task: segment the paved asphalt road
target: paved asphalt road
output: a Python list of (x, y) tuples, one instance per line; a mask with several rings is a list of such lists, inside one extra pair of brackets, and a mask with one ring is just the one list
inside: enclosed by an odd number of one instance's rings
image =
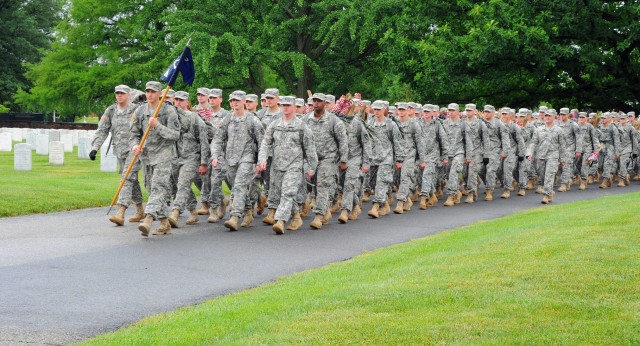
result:
[[(49, 345), (66, 344), (120, 328), (152, 314), (198, 303), (210, 298), (257, 286), (282, 276), (331, 263), (346, 260), (367, 251), (411, 240), (485, 219), (492, 219), (522, 210), (544, 206), (540, 204), (541, 196), (529, 192), (526, 197), (514, 196), (510, 199), (444, 208), (441, 204), (427, 211), (413, 210), (401, 216), (392, 214), (377, 220), (370, 219), (365, 215), (371, 204), (367, 204), (360, 220), (344, 225), (338, 224), (336, 217), (321, 230), (311, 230), (308, 225), (311, 220), (307, 218), (302, 230), (277, 236), (257, 219), (253, 228), (230, 233), (220, 224), (207, 224), (204, 215), (199, 224), (174, 230), (172, 235), (143, 239), (136, 225), (128, 223), (123, 227), (114, 227), (106, 218), (106, 208), (91, 209), (41, 215), (0, 219), (0, 345), (44, 344)], [(608, 195), (640, 191), (640, 184), (634, 182), (631, 187), (602, 190), (593, 185), (586, 190), (556, 194), (556, 204)]]

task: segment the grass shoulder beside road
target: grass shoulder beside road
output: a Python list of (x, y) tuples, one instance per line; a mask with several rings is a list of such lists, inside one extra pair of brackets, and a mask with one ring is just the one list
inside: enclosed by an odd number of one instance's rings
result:
[(211, 300), (199, 305), (149, 317), (129, 327), (87, 341), (82, 345), (154, 344), (159, 345), (228, 344), (244, 345), (259, 344), (505, 344), (640, 344), (640, 218), (637, 210), (640, 194), (634, 193), (569, 204), (548, 206), (453, 230), (362, 255), (348, 261), (286, 277), (260, 287)]

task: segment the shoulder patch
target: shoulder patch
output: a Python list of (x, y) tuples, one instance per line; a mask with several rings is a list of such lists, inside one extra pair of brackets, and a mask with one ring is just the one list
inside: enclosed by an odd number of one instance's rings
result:
[(131, 119), (131, 121), (132, 123), (136, 121), (137, 119), (136, 115), (134, 114), (132, 114)]

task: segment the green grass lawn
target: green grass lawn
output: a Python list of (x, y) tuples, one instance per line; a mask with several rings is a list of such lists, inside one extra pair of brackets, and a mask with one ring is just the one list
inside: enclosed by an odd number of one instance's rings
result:
[(430, 344), (525, 344), (640, 345), (640, 218), (637, 211), (640, 195), (635, 193), (570, 204), (548, 206), (491, 221), (483, 222), (362, 255), (351, 260), (279, 279), (273, 283), (168, 313), (152, 316), (116, 332), (103, 335), (82, 344), (88, 345), (197, 345), (210, 344), (253, 345), (359, 344), (363, 345)]

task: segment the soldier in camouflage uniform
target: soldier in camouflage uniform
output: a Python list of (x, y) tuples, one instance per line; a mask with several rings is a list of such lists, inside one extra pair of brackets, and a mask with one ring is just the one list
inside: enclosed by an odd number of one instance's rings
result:
[(177, 143), (178, 149), (178, 161), (174, 168), (173, 177), (177, 179), (177, 183), (174, 187), (174, 192), (175, 196), (173, 209), (168, 219), (172, 227), (178, 227), (178, 216), (186, 210), (190, 211), (190, 217), (185, 223), (189, 225), (199, 221), (199, 217), (195, 209), (197, 205), (197, 199), (192, 189), (192, 185), (195, 181), (197, 175), (204, 176), (207, 171), (208, 159), (210, 155), (210, 149), (207, 134), (206, 126), (204, 122), (197, 113), (189, 111), (189, 93), (182, 91), (177, 91), (174, 97), (178, 112), (181, 128), (181, 134)]
[[(405, 111), (399, 105), (397, 110), (398, 123), (397, 121), (398, 128), (401, 134), (400, 141), (404, 151), (404, 159), (399, 170), (400, 176), (396, 198), (397, 196), (398, 203), (393, 213), (402, 214), (410, 209), (413, 203), (410, 197), (411, 192), (416, 186), (416, 160), (423, 163), (426, 158), (426, 154), (421, 129), (409, 116), (415, 116), (415, 109), (407, 106)], [(416, 107), (415, 103), (411, 103), (413, 107)]]
[(522, 162), (524, 159), (526, 149), (520, 127), (515, 124), (512, 119), (512, 110), (505, 106), (501, 111), (501, 117), (509, 135), (509, 148), (507, 152), (507, 156), (503, 161), (502, 169), (504, 190), (501, 198), (506, 199), (510, 198), (510, 193), (514, 187), (514, 173), (518, 162)]
[[(130, 88), (125, 85), (119, 85), (115, 87), (116, 103), (108, 107), (104, 114), (101, 118), (99, 126), (91, 142), (92, 149), (89, 155), (91, 160), (95, 160), (98, 151), (111, 132), (113, 146), (113, 152), (118, 161), (119, 167), (119, 173), (122, 177), (134, 157), (130, 152), (131, 147), (129, 142), (130, 132), (131, 116), (137, 107), (137, 105), (130, 103)], [(144, 218), (144, 210), (142, 206), (143, 200), (140, 185), (138, 180), (139, 162), (137, 159), (120, 192), (117, 203), (119, 208), (116, 214), (109, 217), (109, 220), (117, 225), (124, 225), (124, 212), (132, 202), (136, 205), (136, 214), (129, 219), (129, 222), (138, 222)]]
[(447, 108), (449, 117), (443, 123), (443, 127), (448, 136), (449, 146), (447, 163), (448, 177), (446, 187), (447, 200), (445, 201), (444, 206), (452, 206), (461, 202), (462, 193), (459, 188), (459, 184), (460, 174), (463, 170), (467, 151), (471, 151), (471, 141), (468, 137), (465, 130), (466, 126), (465, 121), (460, 118), (459, 104), (455, 103), (450, 103)]
[(377, 170), (375, 184), (372, 188), (375, 192), (373, 200), (373, 206), (367, 214), (375, 219), (382, 215), (386, 215), (390, 210), (388, 198), (388, 194), (391, 190), (391, 185), (393, 182), (393, 167), (400, 169), (405, 158), (404, 149), (401, 142), (401, 134), (395, 122), (385, 117), (386, 104), (382, 101), (378, 100), (371, 105), (375, 115), (369, 127), (371, 139), (372, 151), (370, 161), (371, 168), (375, 168)]
[(527, 159), (531, 161), (535, 155), (538, 160), (538, 176), (543, 178), (543, 195), (542, 203), (547, 204), (553, 202), (553, 187), (556, 175), (559, 165), (564, 165), (567, 160), (570, 156), (563, 131), (556, 125), (553, 113), (549, 112), (544, 114), (545, 120), (545, 125), (538, 128), (535, 131), (526, 153)]
[(426, 154), (419, 166), (422, 171), (422, 182), (420, 194), (420, 203), (419, 208), (423, 210), (436, 204), (437, 200), (435, 195), (436, 191), (437, 175), (437, 167), (443, 163), (448, 157), (448, 138), (439, 120), (435, 119), (439, 111), (438, 106), (434, 105), (428, 105), (423, 108), (424, 118), (420, 125), (424, 142), (424, 150)]
[[(148, 236), (153, 220), (158, 218), (161, 223), (159, 227), (153, 231), (153, 235), (170, 234), (171, 228), (168, 220), (167, 203), (171, 194), (171, 184), (172, 166), (177, 158), (176, 143), (179, 139), (181, 126), (175, 107), (167, 103), (160, 104), (162, 86), (159, 82), (151, 81), (146, 83), (145, 93), (148, 101), (140, 105), (136, 110), (131, 119), (131, 132), (130, 143), (134, 155), (139, 153), (141, 162), (144, 167), (145, 186), (149, 194), (149, 199), (144, 211), (145, 215), (144, 222), (139, 225), (139, 229), (144, 237)], [(139, 147), (139, 143), (147, 127), (151, 127), (143, 149)], [(152, 117), (154, 113), (158, 107), (161, 107), (156, 119)]]
[(620, 148), (620, 154), (618, 176), (618, 187), (623, 187), (630, 183), (630, 177), (628, 174), (629, 166), (633, 158), (638, 158), (638, 142), (637, 135), (635, 135), (635, 130), (631, 124), (627, 120), (627, 115), (622, 112), (619, 117)]
[(337, 169), (343, 171), (347, 168), (348, 154), (348, 140), (344, 123), (340, 120), (332, 113), (325, 111), (325, 95), (318, 93), (312, 96), (314, 103), (314, 112), (305, 115), (301, 120), (312, 130), (318, 161), (318, 166), (316, 170), (315, 179), (316, 190), (315, 193), (315, 203), (312, 211), (316, 215), (310, 226), (315, 229), (320, 229), (325, 222), (326, 224), (331, 217), (329, 209), (330, 199), (334, 194), (337, 187)]
[(575, 152), (575, 158), (568, 161), (566, 163), (562, 168), (560, 183), (561, 185), (558, 191), (563, 192), (570, 190), (572, 183), (571, 179), (574, 175), (574, 170), (576, 166), (577, 160), (581, 160), (582, 153), (580, 149), (583, 147), (581, 132), (578, 125), (571, 119), (571, 114), (569, 108), (561, 108), (559, 113), (562, 119), (557, 124), (563, 131), (570, 151)]
[(486, 143), (484, 138), (488, 136), (486, 124), (482, 120), (477, 118), (477, 106), (473, 103), (465, 105), (466, 120), (465, 118), (465, 127), (470, 144), (469, 149), (466, 153), (466, 183), (467, 197), (464, 203), (472, 203), (477, 200), (478, 178), (482, 171), (485, 152)]
[[(295, 197), (298, 191), (302, 177), (303, 161), (307, 159), (308, 165), (306, 175), (308, 179), (312, 178), (318, 163), (312, 133), (301, 119), (296, 117), (293, 96), (284, 96), (281, 101), (283, 108), (283, 115), (272, 121), (267, 128), (260, 146), (256, 170), (259, 174), (267, 168), (267, 159), (272, 156), (270, 179), (271, 177), (268, 207), (275, 221), (272, 228), (278, 234), (284, 234), (284, 225), (291, 217)], [(303, 224), (299, 212), (295, 212), (289, 229), (296, 230)]]
[[(264, 94), (265, 106), (256, 115), (261, 122), (265, 130), (272, 121), (281, 117), (283, 113), (282, 109), (280, 108), (278, 104), (280, 100), (278, 88), (267, 88)], [(270, 166), (271, 160), (270, 157), (267, 161), (267, 168), (262, 173), (262, 180), (263, 192), (260, 196), (258, 210), (263, 210), (267, 202), (267, 197), (269, 192), (270, 172)], [(268, 215), (266, 219), (270, 225), (274, 215)]]
[(586, 112), (580, 112), (578, 124), (580, 132), (582, 147), (575, 149), (583, 154), (578, 162), (577, 169), (580, 175), (580, 183), (579, 190), (585, 190), (589, 180), (593, 181), (593, 177), (589, 173), (591, 162), (589, 161), (593, 153), (600, 151), (600, 144), (597, 132), (593, 125), (588, 122), (588, 118)]
[(492, 201), (495, 188), (498, 171), (510, 149), (510, 140), (509, 133), (503, 122), (495, 117), (495, 107), (491, 105), (485, 105), (484, 110), (484, 119), (488, 136), (484, 138), (487, 142), (483, 161), (486, 167), (485, 172), (485, 201)]
[(600, 143), (604, 146), (600, 152), (602, 167), (602, 175), (603, 179), (600, 188), (605, 189), (611, 186), (613, 180), (612, 171), (615, 170), (616, 161), (620, 159), (620, 136), (617, 127), (611, 123), (610, 113), (606, 112), (601, 115), (601, 121), (598, 127)]
[[(535, 128), (531, 122), (531, 111), (525, 108), (520, 108), (517, 114), (517, 125), (520, 127), (522, 136), (524, 141), (524, 145), (525, 151), (533, 135)], [(518, 196), (525, 196), (528, 183), (534, 178), (535, 174), (532, 169), (532, 163), (528, 160), (523, 160), (518, 162), (518, 183), (519, 187)], [(526, 154), (524, 151), (522, 155)]]
[(232, 113), (224, 119), (212, 142), (212, 167), (217, 168), (220, 162), (226, 162), (226, 180), (232, 190), (233, 201), (230, 213), (231, 217), (223, 225), (233, 231), (237, 231), (239, 218), (243, 217), (242, 227), (251, 227), (253, 220), (253, 208), (249, 194), (249, 190), (254, 178), (254, 171), (258, 149), (258, 144), (262, 141), (263, 131), (262, 124), (253, 114), (245, 112), (245, 106), (246, 92), (237, 90), (230, 95), (230, 101)]

